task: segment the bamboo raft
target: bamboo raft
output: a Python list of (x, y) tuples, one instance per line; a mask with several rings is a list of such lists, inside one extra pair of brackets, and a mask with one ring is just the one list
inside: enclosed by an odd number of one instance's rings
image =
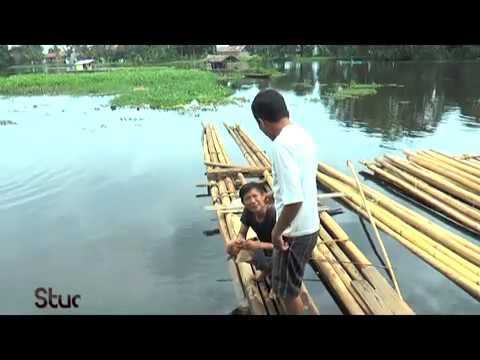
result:
[(408, 160), (404, 160), (397, 157), (386, 156), (382, 159), (377, 159), (372, 162), (364, 162), (365, 166), (378, 178), (400, 190), (401, 192), (437, 212), (449, 220), (479, 236), (480, 232), (480, 162), (473, 156), (464, 155), (459, 157), (454, 157), (435, 151), (423, 151), (415, 152), (404, 150)]
[[(382, 194), (364, 185), (362, 188), (367, 197), (372, 214), (378, 227), (455, 283), (476, 299), (480, 301), (480, 247), (430, 221), (426, 218)], [(361, 200), (356, 190), (354, 180), (325, 164), (320, 163), (318, 168), (317, 181), (322, 187), (335, 191), (341, 191), (346, 195), (342, 200), (351, 208), (367, 219), (367, 215), (361, 206)], [(376, 166), (371, 164), (365, 164), (373, 171), (388, 174)]]
[[(219, 224), (220, 232), (225, 242), (225, 246), (236, 238), (241, 226), (239, 214), (234, 211), (225, 211), (238, 197), (238, 186), (245, 182), (245, 178), (240, 167), (232, 166), (229, 158), (215, 128), (208, 124), (203, 130), (202, 137), (204, 156), (207, 168), (207, 177), (212, 171), (215, 175), (215, 179), (209, 181), (208, 185), (213, 204), (218, 208), (216, 212)], [(228, 260), (229, 269), (233, 282), (236, 294), (242, 298), (247, 300), (250, 313), (256, 315), (274, 315), (287, 314), (285, 305), (280, 301), (269, 297), (270, 286), (264, 281), (258, 282), (253, 279), (256, 272), (255, 267), (245, 262), (236, 262), (232, 260)], [(319, 312), (306, 287), (302, 284), (302, 298), (308, 314), (318, 316)], [(224, 169), (223, 165), (228, 169), (237, 169), (232, 172), (227, 172), (220, 176), (217, 170)], [(251, 228), (246, 238), (251, 238), (256, 236)], [(237, 176), (233, 176), (234, 172)]]
[[(317, 245), (313, 252), (310, 264), (317, 275), (324, 284), (343, 313), (354, 315), (414, 315), (413, 310), (397, 294), (375, 267), (363, 254), (343, 230), (326, 211), (321, 211), (319, 215), (321, 224)], [(267, 156), (239, 126), (230, 126), (224, 124), (227, 130), (241, 150), (250, 167), (264, 168), (263, 179), (272, 188), (271, 163)]]

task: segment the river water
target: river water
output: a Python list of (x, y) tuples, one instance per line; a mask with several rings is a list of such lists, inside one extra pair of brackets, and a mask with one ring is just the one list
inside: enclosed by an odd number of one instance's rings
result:
[[(109, 105), (110, 97), (72, 97), (68, 96), (0, 97), (0, 120), (15, 121), (17, 125), (0, 126), (0, 314), (228, 314), (237, 304), (231, 282), (225, 281), (229, 276), (222, 240), (219, 235), (208, 236), (203, 232), (216, 229), (215, 215), (203, 209), (209, 202), (209, 197), (196, 197), (206, 190), (195, 186), (205, 181), (201, 140), (201, 122), (214, 122), (233, 161), (246, 164), (241, 153), (223, 126), (223, 122), (240, 124), (263, 149), (270, 151), (271, 143), (258, 129), (250, 111), (250, 104), (259, 89), (272, 86), (284, 95), (294, 121), (306, 128), (318, 144), (318, 159), (348, 174), (345, 160), (353, 160), (358, 170), (366, 170), (357, 162), (389, 154), (402, 156), (402, 149), (432, 149), (455, 154), (480, 152), (480, 63), (374, 62), (357, 64), (328, 61), (309, 63), (284, 63), (276, 65), (287, 75), (270, 81), (254, 81), (238, 86), (235, 95), (245, 98), (246, 102), (205, 111), (181, 113), (170, 111), (123, 109), (112, 110)], [(479, 303), (445, 277), (388, 236), (382, 233), (404, 297), (418, 314), (480, 314)], [(338, 102), (325, 94), (334, 87), (350, 82), (402, 85), (379, 88), (377, 95)], [(63, 296), (81, 294), (80, 307), (73, 309), (37, 309), (34, 292), (38, 287), (50, 288)], [(379, 263), (357, 216), (346, 208), (344, 213), (335, 218), (372, 262)], [(341, 314), (323, 285), (309, 268), (306, 275), (307, 285), (322, 314)], [(477, 239), (389, 192), (390, 196), (477, 244)], [(369, 186), (388, 192), (367, 179), (363, 179)]]

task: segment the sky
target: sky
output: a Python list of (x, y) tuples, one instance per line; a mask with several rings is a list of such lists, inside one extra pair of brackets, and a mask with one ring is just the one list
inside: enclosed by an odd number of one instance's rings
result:
[[(48, 50), (49, 48), (55, 46), (53, 45), (41, 45), (43, 48), (43, 53), (46, 54), (48, 53)], [(8, 49), (10, 49), (12, 47), (19, 46), (17, 45), (8, 45)], [(66, 45), (57, 45), (58, 47), (62, 47)]]

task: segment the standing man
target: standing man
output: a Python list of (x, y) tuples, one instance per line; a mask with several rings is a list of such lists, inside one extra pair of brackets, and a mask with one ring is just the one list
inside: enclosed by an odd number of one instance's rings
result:
[(262, 132), (273, 141), (272, 161), (273, 179), (273, 189), (277, 220), (272, 232), (271, 240), (274, 246), (272, 265), (272, 288), (274, 293), (285, 302), (289, 314), (304, 314), (304, 306), (300, 296), (300, 292), (306, 264), (309, 260), (316, 243), (319, 226), (316, 179), (316, 147), (310, 135), (302, 128), (291, 121), (289, 113), (282, 95), (273, 89), (266, 89), (257, 94), (251, 106), (252, 112)]

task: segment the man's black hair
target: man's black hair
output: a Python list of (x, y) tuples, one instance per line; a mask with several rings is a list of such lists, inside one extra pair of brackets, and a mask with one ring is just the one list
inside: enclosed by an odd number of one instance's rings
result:
[(289, 117), (289, 113), (283, 97), (279, 92), (273, 89), (266, 89), (259, 92), (255, 97), (252, 103), (251, 108), (253, 115), (258, 122), (259, 119), (270, 122), (274, 123), (285, 117)]
[(262, 183), (253, 182), (249, 182), (242, 186), (239, 191), (239, 195), (242, 202), (243, 204), (244, 198), (251, 190), (255, 189), (262, 193), (266, 193), (268, 191)]

